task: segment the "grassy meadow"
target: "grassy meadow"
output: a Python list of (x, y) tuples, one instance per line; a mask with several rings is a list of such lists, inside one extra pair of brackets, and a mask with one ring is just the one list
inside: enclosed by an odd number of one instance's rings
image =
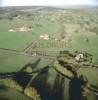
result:
[[(98, 65), (98, 8), (92, 7), (93, 8), (75, 9), (60, 8), (42, 7), (23, 7), (17, 8), (16, 6), (14, 11), (10, 8), (1, 9), (0, 16), (0, 74), (5, 73), (18, 72), (27, 65), (36, 63), (36, 62), (39, 58), (40, 60), (35, 67), (35, 64), (34, 67), (39, 68), (44, 68), (49, 65), (53, 60), (54, 59), (45, 58), (44, 56), (46, 55), (51, 56), (55, 56), (60, 55), (58, 51), (67, 50), (73, 53), (74, 52), (76, 51), (89, 53), (93, 55), (94, 60)], [(46, 72), (40, 72), (39, 74), (35, 75), (36, 74), (31, 74), (29, 78), (33, 77), (34, 78), (31, 85), (35, 87), (38, 91), (38, 92), (41, 96), (42, 100), (67, 100), (70, 96), (69, 91), (70, 93), (70, 88), (74, 81), (67, 78), (63, 77), (57, 73), (54, 69), (50, 67)], [(32, 100), (22, 93), (17, 91), (13, 89), (8, 88), (7, 90), (0, 88), (0, 99), (7, 100)], [(85, 67), (81, 68), (77, 71), (79, 78), (82, 74), (91, 84), (98, 85), (98, 81), (97, 77), (98, 73), (98, 69), (89, 67), (90, 68), (83, 68)], [(33, 56), (29, 56), (25, 55), (25, 53), (33, 55), (33, 51), (37, 51), (38, 52), (42, 51), (43, 54), (42, 57), (36, 56), (38, 55)], [(15, 50), (19, 53), (24, 53), (23, 55), (12, 52), (9, 50)], [(46, 35), (46, 39), (44, 38), (40, 38), (41, 36), (42, 35)], [(26, 77), (24, 75), (23, 82), (27, 81), (26, 80)], [(21, 79), (15, 80), (20, 83)], [(86, 100), (97, 100), (91, 98)], [(10, 49), (8, 50), (4, 50), (1, 48), (8, 49)], [(0, 85), (1, 85), (2, 81), (1, 79), (0, 81)], [(24, 83), (20, 84), (22, 86), (23, 84)], [(95, 94), (94, 97), (96, 97)], [(51, 51), (56, 51), (54, 52)], [(31, 67), (33, 66), (28, 66)]]

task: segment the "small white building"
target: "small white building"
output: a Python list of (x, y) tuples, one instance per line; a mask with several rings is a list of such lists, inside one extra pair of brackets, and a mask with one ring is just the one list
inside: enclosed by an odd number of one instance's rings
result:
[(44, 35), (40, 35), (40, 39), (49, 40), (49, 35), (47, 34), (42, 34)]
[(19, 27), (18, 31), (23, 32), (28, 32), (32, 30), (27, 27), (24, 26), (20, 28)]
[(83, 59), (83, 54), (78, 54), (75, 56), (75, 60), (78, 61), (81, 59)]
[(14, 29), (10, 29), (7, 31), (12, 32), (16, 32), (16, 30)]

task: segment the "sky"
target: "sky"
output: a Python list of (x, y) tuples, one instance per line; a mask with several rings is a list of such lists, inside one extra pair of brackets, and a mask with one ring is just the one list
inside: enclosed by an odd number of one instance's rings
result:
[(0, 6), (26, 6), (31, 5), (29, 6), (34, 5), (46, 5), (50, 6), (48, 5), (53, 6), (57, 6), (61, 5), (59, 6), (64, 5), (62, 6), (67, 5), (97, 5), (98, 4), (98, 0), (0, 0)]

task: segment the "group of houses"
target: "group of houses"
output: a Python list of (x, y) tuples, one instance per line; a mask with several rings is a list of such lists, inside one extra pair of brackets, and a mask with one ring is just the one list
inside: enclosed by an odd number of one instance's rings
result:
[(28, 32), (32, 30), (28, 27), (24, 26), (22, 26), (22, 27), (14, 29), (10, 29), (7, 31), (12, 32)]
[(42, 34), (44, 35), (40, 35), (40, 39), (47, 40), (49, 40), (49, 35), (47, 34)]

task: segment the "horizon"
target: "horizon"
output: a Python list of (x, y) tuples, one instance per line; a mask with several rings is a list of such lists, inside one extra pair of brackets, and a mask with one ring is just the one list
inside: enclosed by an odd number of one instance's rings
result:
[(83, 6), (81, 5), (86, 6), (97, 6), (98, 5), (98, 1), (96, 0), (20, 0), (22, 1), (14, 0), (1, 0), (0, 3), (0, 7), (15, 6), (81, 6), (79, 5)]

